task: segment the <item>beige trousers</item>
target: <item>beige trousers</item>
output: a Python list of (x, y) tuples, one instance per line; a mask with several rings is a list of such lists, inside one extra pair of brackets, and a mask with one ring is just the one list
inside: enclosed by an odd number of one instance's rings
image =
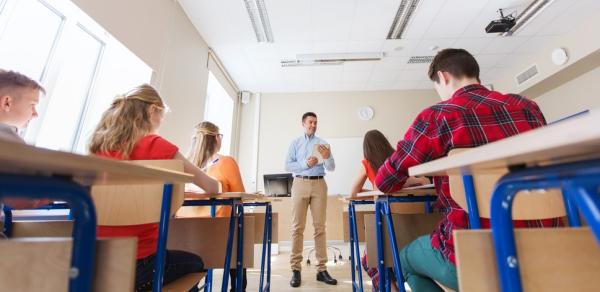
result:
[(307, 210), (310, 207), (313, 223), (314, 231), (315, 253), (317, 261), (316, 265), (317, 271), (325, 271), (327, 262), (326, 237), (326, 220), (327, 198), (327, 186), (324, 179), (311, 180), (299, 178), (294, 178), (291, 192), (292, 200), (292, 249), (290, 257), (290, 261), (291, 269), (300, 271), (303, 258), (302, 254), (303, 248), (303, 234), (305, 229)]

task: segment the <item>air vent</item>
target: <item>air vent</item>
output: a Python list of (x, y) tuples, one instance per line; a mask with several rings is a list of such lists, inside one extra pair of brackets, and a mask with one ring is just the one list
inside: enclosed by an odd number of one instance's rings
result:
[(433, 60), (434, 56), (413, 56), (408, 60), (407, 64), (420, 64), (431, 63)]
[(518, 85), (520, 85), (537, 75), (539, 73), (537, 67), (537, 65), (533, 65), (525, 71), (516, 76), (516, 80)]

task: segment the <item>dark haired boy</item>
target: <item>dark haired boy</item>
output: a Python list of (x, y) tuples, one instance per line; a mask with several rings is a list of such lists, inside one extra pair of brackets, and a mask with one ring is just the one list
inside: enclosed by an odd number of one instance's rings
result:
[[(490, 90), (480, 84), (478, 64), (474, 57), (464, 49), (444, 49), (438, 53), (430, 65), (428, 75), (442, 101), (422, 111), (405, 134), (404, 139), (398, 142), (397, 149), (378, 171), (376, 182), (378, 189), (385, 193), (400, 190), (406, 182), (409, 168), (445, 156), (453, 149), (475, 147), (540, 127), (546, 124), (543, 114), (535, 102), (516, 94), (504, 94)], [(403, 248), (400, 255), (403, 275), (413, 291), (443, 291), (435, 282), (436, 281), (454, 290), (458, 289), (453, 237), (452, 230), (469, 229), (467, 213), (451, 197), (447, 176), (434, 177), (434, 182), (439, 196), (437, 203), (445, 216), (430, 236), (422, 236)], [(546, 220), (515, 221), (516, 227), (553, 227), (561, 224), (559, 218)], [(489, 228), (489, 220), (481, 219), (482, 227)]]

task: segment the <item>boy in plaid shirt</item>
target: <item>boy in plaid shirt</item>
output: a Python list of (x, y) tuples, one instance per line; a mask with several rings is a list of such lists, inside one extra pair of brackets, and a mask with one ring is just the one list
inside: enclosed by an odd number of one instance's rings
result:
[[(446, 49), (439, 52), (431, 63), (428, 74), (436, 90), (443, 101), (424, 110), (418, 115), (402, 140), (398, 142), (396, 150), (379, 169), (376, 179), (378, 190), (388, 193), (400, 190), (406, 181), (410, 167), (446, 156), (451, 149), (476, 147), (546, 125), (544, 117), (536, 103), (531, 100), (515, 94), (504, 94), (489, 90), (480, 84), (478, 63), (470, 53), (462, 49)], [(458, 289), (452, 231), (456, 229), (468, 229), (469, 225), (466, 212), (452, 198), (449, 189), (447, 176), (433, 177), (438, 197), (437, 204), (445, 216), (430, 236), (422, 236), (403, 248), (400, 255), (403, 275), (413, 291), (442, 291), (435, 281), (455, 290)], [(515, 227), (555, 227), (561, 224), (558, 218), (542, 220), (514, 221)], [(481, 219), (482, 227), (489, 228), (489, 220)]]

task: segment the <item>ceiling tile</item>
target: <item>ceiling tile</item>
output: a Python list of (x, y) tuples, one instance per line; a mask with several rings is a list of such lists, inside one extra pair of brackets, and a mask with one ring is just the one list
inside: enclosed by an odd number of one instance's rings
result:
[(560, 37), (556, 36), (534, 36), (522, 44), (521, 46), (517, 47), (514, 53), (519, 54), (533, 54), (541, 52), (543, 48), (557, 40)]
[(377, 61), (354, 61), (350, 62), (345, 62), (343, 65), (343, 72), (362, 71), (371, 72), (374, 67), (375, 63), (379, 62)]
[(474, 55), (474, 56), (480, 67), (493, 67), (495, 66), (506, 58), (507, 54), (482, 54), (478, 55)]
[(380, 52), (382, 51), (383, 41), (381, 40), (375, 40), (373, 41), (348, 41), (346, 44), (346, 51), (349, 52)]
[(511, 53), (524, 43), (529, 39), (529, 37), (511, 36), (504, 37), (502, 36), (498, 36), (492, 40), (486, 48), (481, 51), (482, 54), (506, 54)]
[[(312, 21), (311, 26), (314, 41), (346, 41), (350, 39), (350, 32), (349, 28), (352, 26), (356, 5), (356, 0), (311, 0)], [(298, 1), (301, 2), (309, 2), (307, 1)]]
[(390, 56), (411, 56), (414, 50), (420, 42), (420, 39), (401, 39), (397, 40), (385, 40), (383, 44), (382, 51), (386, 52)]
[(434, 20), (446, 0), (429, 0), (427, 1), (421, 1), (414, 14), (406, 29), (403, 37), (408, 39), (417, 38), (422, 38), (425, 34)]
[[(600, 1), (596, 0), (580, 0), (574, 1), (573, 5), (566, 11), (562, 11), (559, 15), (542, 27), (542, 29), (537, 33), (540, 35), (564, 35), (581, 25), (581, 23), (599, 15), (600, 11)], [(567, 1), (569, 0), (562, 0)]]
[[(440, 50), (451, 47), (456, 40), (452, 38), (439, 38), (437, 39), (422, 39), (415, 49), (412, 53), (415, 56), (423, 56), (434, 55)], [(435, 46), (438, 47), (434, 50), (430, 49)]]
[(443, 6), (440, 12), (432, 21), (426, 33), (428, 38), (456, 38), (461, 36), (465, 30), (473, 20), (472, 15), (477, 15), (486, 5), (487, 1), (483, 0), (474, 1), (470, 0), (454, 0), (450, 1), (446, 1)]
[[(310, 16), (312, 12), (311, 5), (311, 1), (276, 0), (265, 0), (265, 6), (266, 6), (275, 42), (304, 41), (309, 41), (313, 39), (312, 30), (310, 28), (312, 23)], [(229, 23), (236, 22), (234, 18), (228, 17), (223, 17), (224, 14), (216, 15)], [(205, 1), (213, 4), (204, 6), (210, 6), (216, 5), (212, 3), (233, 2), (231, 1)], [(245, 19), (248, 19), (247, 26), (252, 27), (246, 11)], [(238, 2), (240, 6), (244, 7), (243, 1), (232, 1)], [(190, 2), (195, 0), (186, 0)]]
[(393, 83), (397, 78), (400, 73), (400, 69), (396, 71), (374, 71), (371, 75), (369, 82), (374, 83), (385, 83), (385, 82), (389, 83)]
[(355, 41), (374, 40), (380, 41), (385, 39), (399, 4), (398, 0), (380, 0), (376, 1), (362, 0), (358, 0), (354, 20), (351, 29), (350, 39)]
[(456, 48), (460, 48), (464, 49), (468, 51), (472, 54), (478, 54), (491, 43), (492, 39), (490, 38), (459, 38), (453, 43), (451, 47)]
[(342, 73), (341, 83), (352, 83), (354, 82), (359, 83), (366, 83), (368, 79), (369, 80), (371, 72), (365, 71), (346, 71)]
[(427, 71), (419, 70), (403, 70), (398, 74), (397, 81), (423, 81), (427, 79)]
[(346, 46), (346, 42), (338, 41), (322, 41), (320, 42), (313, 42), (313, 48), (312, 52), (316, 54), (338, 53), (343, 53), (347, 52)]
[(381, 71), (382, 72), (390, 71), (394, 71), (398, 72), (404, 68), (405, 67), (408, 60), (408, 57), (387, 57), (387, 56), (375, 64), (373, 70), (375, 72)]

